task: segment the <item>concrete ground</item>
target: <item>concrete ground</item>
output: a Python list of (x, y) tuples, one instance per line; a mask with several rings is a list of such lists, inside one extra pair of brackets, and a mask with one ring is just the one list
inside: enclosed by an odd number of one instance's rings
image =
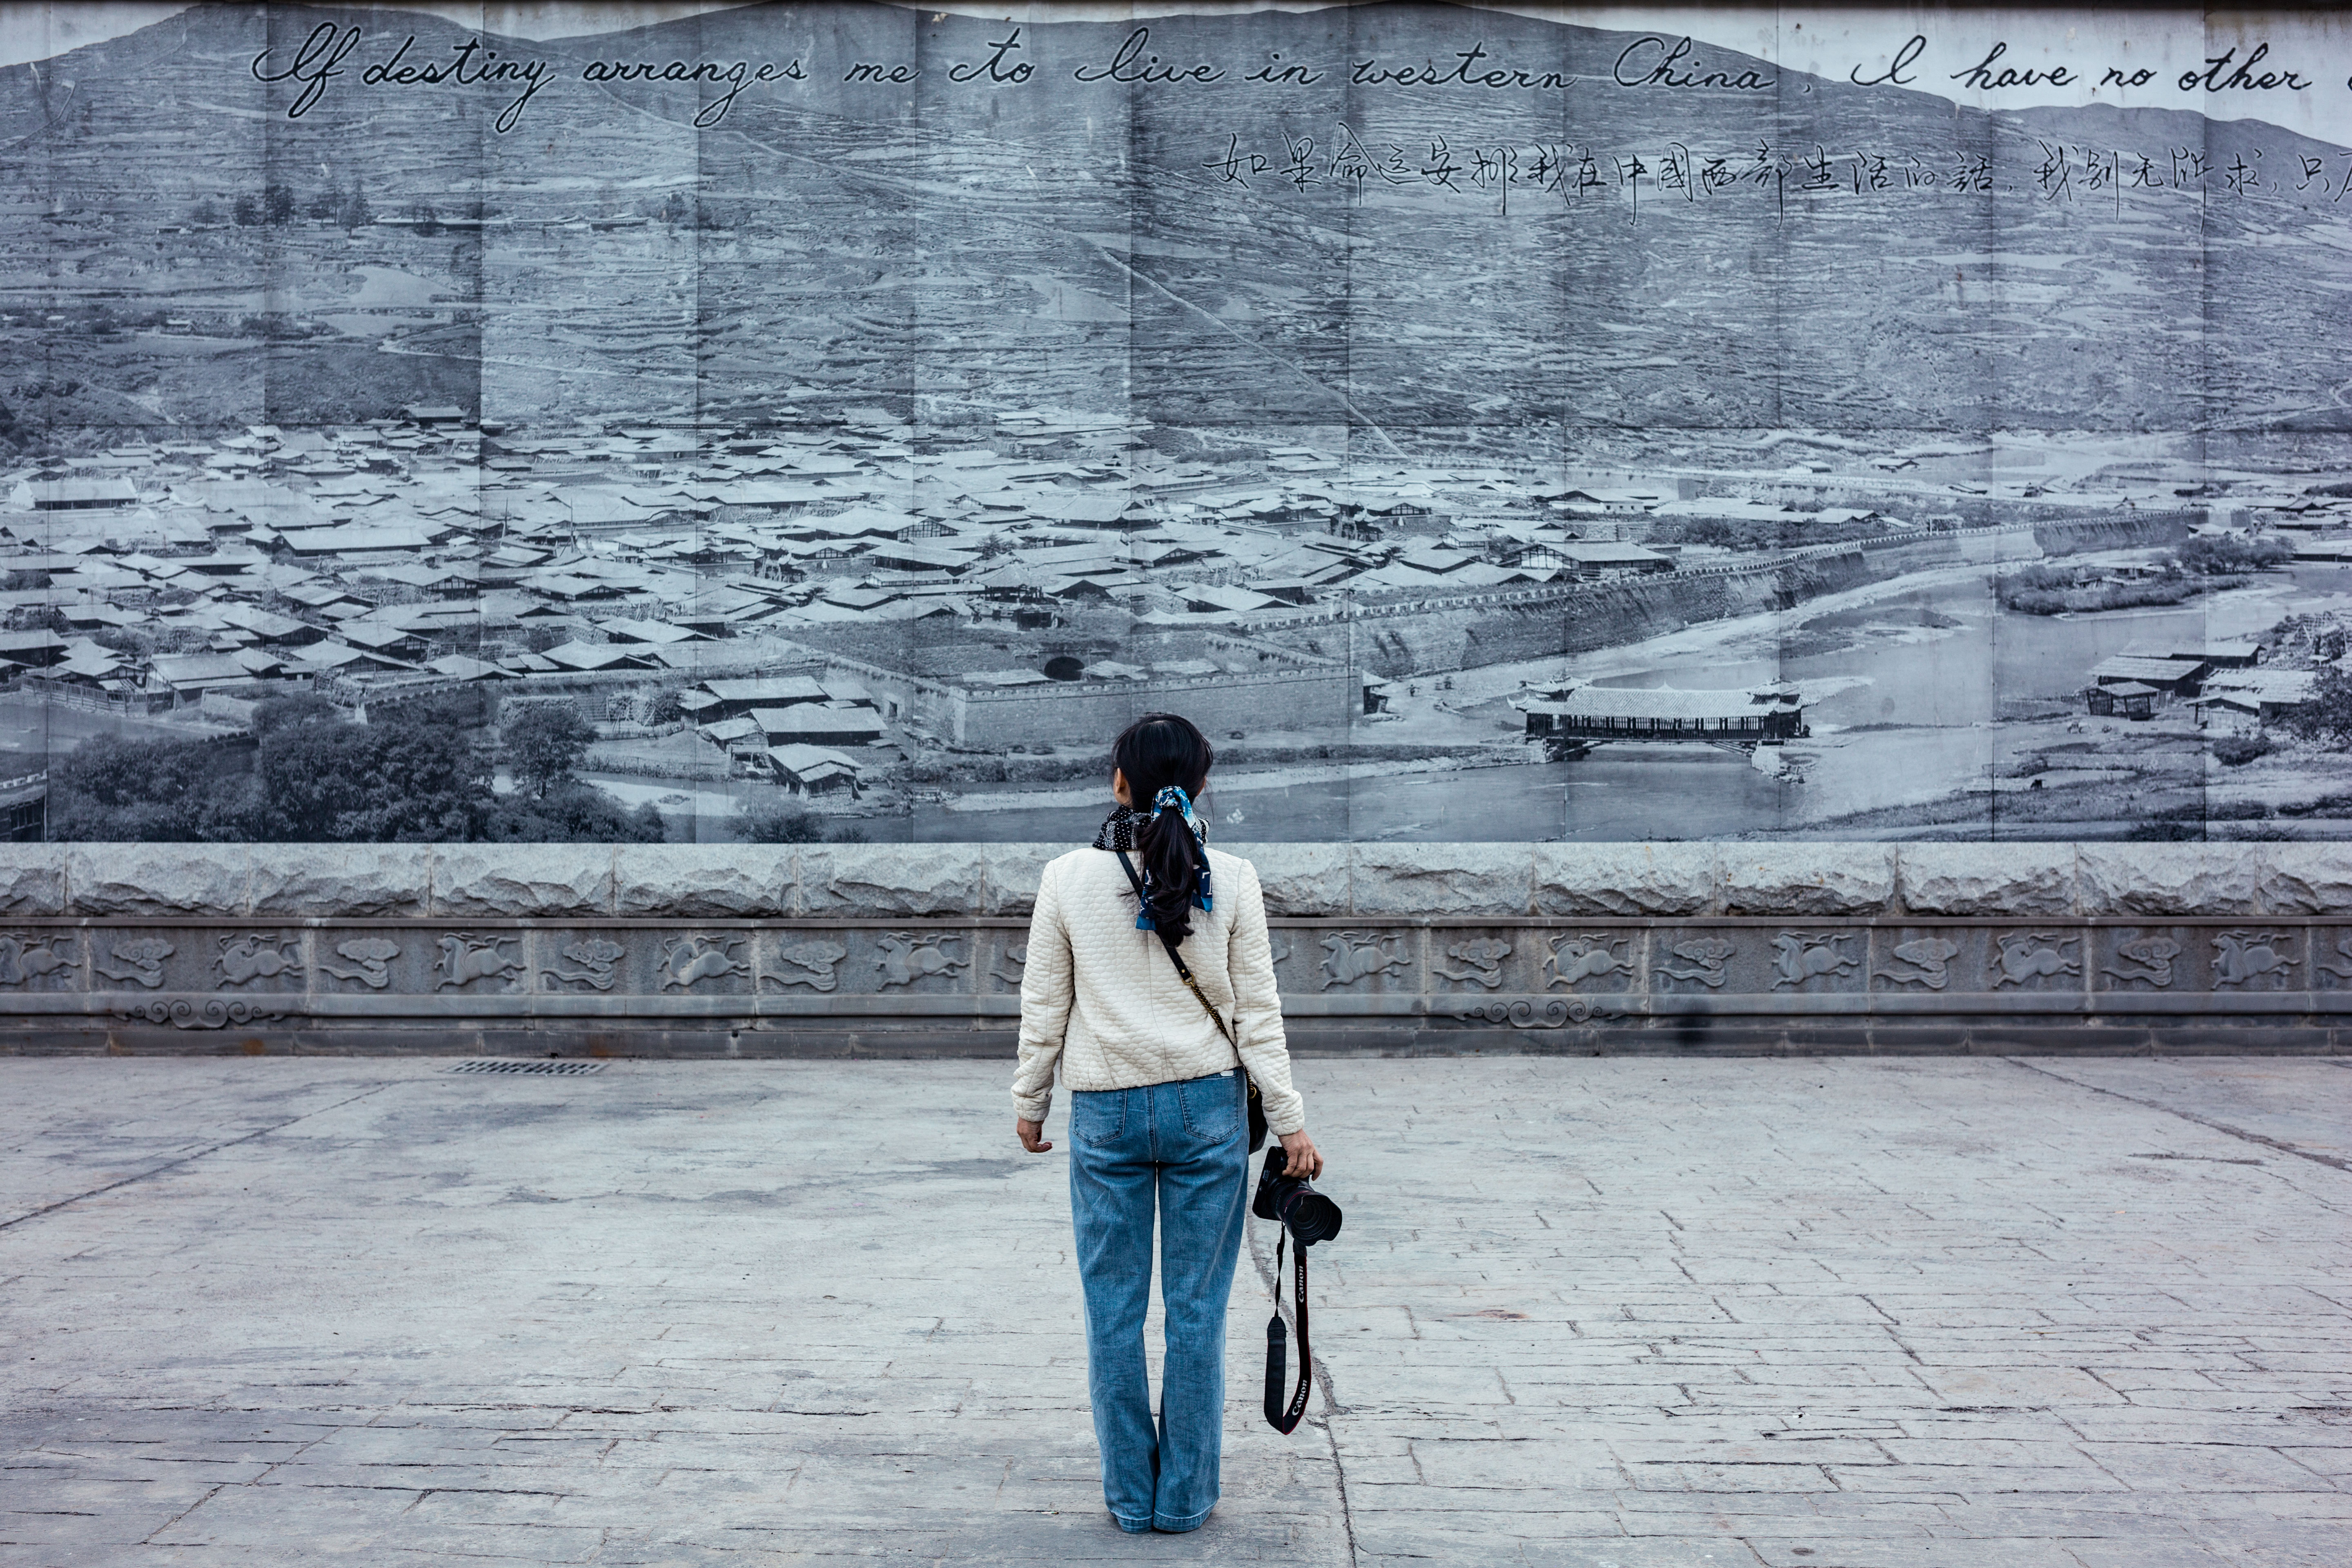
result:
[(1082, 1563), (1512, 1563), (1548, 1568), (2152, 1568), (2345, 1563), (2352, 1547), (2352, 1063), (2321, 1060), (1491, 1059), (1302, 1061), (1298, 1074), (1348, 1228), (1314, 1257), (1321, 1395), (1288, 1439), (1257, 1416), (1266, 1227), (1234, 1289), (1224, 1501), (1194, 1535), (1125, 1537), (1100, 1507), (1061, 1153), (1027, 1157), (1013, 1142), (1005, 1063), (623, 1063), (572, 1079), (467, 1077), (429, 1060), (11, 1059), (0, 1077), (0, 1564)]

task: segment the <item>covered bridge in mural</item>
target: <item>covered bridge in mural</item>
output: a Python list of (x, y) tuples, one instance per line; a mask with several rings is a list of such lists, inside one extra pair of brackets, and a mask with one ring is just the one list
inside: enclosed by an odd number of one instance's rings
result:
[(1519, 704), (1525, 713), (1528, 738), (1543, 742), (1554, 755), (1578, 754), (1596, 743), (1681, 742), (1726, 745), (1746, 750), (1806, 737), (1803, 695), (1793, 687), (1775, 686), (1753, 689), (1700, 689), (1586, 686), (1532, 695)]

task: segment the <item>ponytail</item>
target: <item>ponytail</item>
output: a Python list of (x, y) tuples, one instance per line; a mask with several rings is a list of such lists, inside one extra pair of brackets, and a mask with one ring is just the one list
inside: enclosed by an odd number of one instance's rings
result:
[(1130, 725), (1114, 742), (1114, 763), (1127, 782), (1135, 810), (1147, 817), (1134, 828), (1134, 842), (1141, 862), (1146, 898), (1142, 918), (1173, 942), (1181, 942), (1191, 931), (1191, 910), (1210, 908), (1212, 896), (1202, 826), (1192, 801), (1202, 789), (1214, 755), (1207, 738), (1191, 721), (1173, 714), (1148, 714)]

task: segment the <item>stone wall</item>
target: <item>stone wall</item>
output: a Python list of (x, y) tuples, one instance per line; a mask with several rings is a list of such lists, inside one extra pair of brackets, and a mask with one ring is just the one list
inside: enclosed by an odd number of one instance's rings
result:
[[(1294, 1047), (1303, 1051), (2341, 1050), (2352, 1035), (2352, 847), (2328, 845), (1327, 845), (1234, 846), (1261, 868)], [(0, 868), (0, 1052), (193, 1050), (717, 1055), (1010, 1054), (1030, 901), (1039, 867), (1063, 845), (906, 846), (12, 846)]]

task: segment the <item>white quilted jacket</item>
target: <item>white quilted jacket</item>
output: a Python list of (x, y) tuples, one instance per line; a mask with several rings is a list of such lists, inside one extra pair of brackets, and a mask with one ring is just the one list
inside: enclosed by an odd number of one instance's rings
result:
[(1049, 861), (1043, 872), (1026, 950), (1013, 1100), (1020, 1117), (1042, 1123), (1050, 1109), (1056, 1061), (1064, 1085), (1074, 1090), (1111, 1089), (1191, 1079), (1244, 1065), (1262, 1093), (1270, 1130), (1277, 1135), (1304, 1129), (1303, 1105), (1292, 1084), (1260, 883), (1250, 861), (1210, 848), (1213, 910), (1192, 912), (1192, 931), (1180, 948), (1201, 988), (1234, 1030), (1240, 1049), (1230, 1047), (1178, 974), (1156, 932), (1135, 927), (1139, 901), (1114, 853), (1086, 847)]

